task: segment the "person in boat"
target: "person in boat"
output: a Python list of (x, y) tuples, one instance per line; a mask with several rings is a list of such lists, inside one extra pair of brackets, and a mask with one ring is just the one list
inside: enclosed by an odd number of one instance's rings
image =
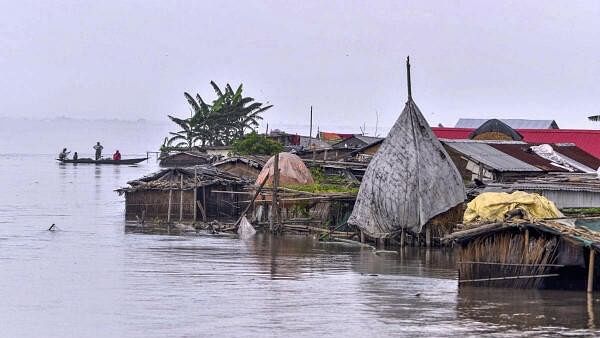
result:
[(113, 160), (118, 161), (122, 160), (121, 159), (121, 155), (119, 151), (120, 150), (116, 150), (116, 151), (113, 155)]
[(96, 145), (92, 148), (95, 150), (95, 160), (97, 160), (101, 159), (101, 157), (103, 146), (100, 144), (99, 140)]
[(79, 160), (78, 159), (78, 153), (76, 152), (74, 152), (73, 159), (75, 161)]
[(67, 151), (67, 148), (63, 148), (62, 152), (60, 152), (58, 156), (59, 160), (63, 160), (67, 159), (67, 157), (70, 152)]

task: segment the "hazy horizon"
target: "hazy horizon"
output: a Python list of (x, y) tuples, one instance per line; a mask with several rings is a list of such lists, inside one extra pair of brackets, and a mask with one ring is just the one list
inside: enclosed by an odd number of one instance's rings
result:
[(406, 101), (405, 58), (410, 54), (412, 63), (413, 97), (430, 123), (451, 126), (461, 117), (481, 117), (555, 119), (562, 128), (595, 128), (585, 117), (600, 113), (599, 97), (600, 59), (597, 37), (600, 32), (600, 2), (529, 1), (482, 2), (478, 1), (380, 1), (372, 2), (348, 1), (237, 1), (205, 2), (123, 1), (93, 2), (55, 1), (44, 2), (24, 1), (4, 4), (4, 19), (0, 24), (0, 68), (4, 81), (0, 81), (0, 115), (24, 117), (122, 118), (161, 121), (168, 113), (184, 117), (190, 112), (182, 92), (200, 93), (207, 101), (215, 97), (209, 82), (214, 79), (219, 85), (243, 83), (246, 95), (275, 105), (265, 113), (262, 126), (308, 125), (309, 109), (314, 106), (314, 125), (326, 129), (340, 125), (357, 131), (365, 124), (374, 128), (377, 111), (380, 126), (392, 126)]

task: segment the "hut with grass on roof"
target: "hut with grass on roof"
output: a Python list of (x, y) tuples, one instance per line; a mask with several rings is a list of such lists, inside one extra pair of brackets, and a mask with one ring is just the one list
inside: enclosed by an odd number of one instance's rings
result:
[(426, 227), (426, 242), (431, 244), (432, 236), (441, 237), (451, 231), (455, 223), (462, 219), (462, 204), (466, 197), (463, 182), (460, 174), (444, 148), (432, 132), (427, 122), (412, 98), (410, 87), (410, 66), (407, 59), (409, 91), (408, 100), (402, 113), (370, 162), (362, 181), (354, 209), (348, 223), (358, 227), (365, 236), (378, 239), (400, 238), (404, 245), (404, 235), (408, 233), (418, 237)]
[(261, 224), (278, 223), (283, 229), (304, 232), (316, 231), (320, 233), (329, 230), (339, 230), (345, 225), (354, 204), (355, 194), (343, 186), (329, 185), (323, 182), (326, 178), (322, 177), (317, 182), (310, 171), (301, 158), (294, 154), (288, 153), (278, 153), (279, 181), (277, 185), (274, 184), (275, 172), (275, 155), (269, 159), (256, 179), (255, 186), (260, 186), (264, 184), (264, 188), (256, 199), (253, 218), (256, 223)]

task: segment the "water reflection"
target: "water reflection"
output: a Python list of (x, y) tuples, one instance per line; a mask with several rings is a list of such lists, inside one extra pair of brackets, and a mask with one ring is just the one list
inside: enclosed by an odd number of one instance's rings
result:
[[(124, 232), (123, 199), (112, 190), (128, 181), (156, 170), (155, 163), (114, 168), (91, 165), (57, 165), (53, 157), (0, 156), (2, 160), (14, 164), (0, 168), (0, 185), (5, 189), (0, 196), (0, 294), (2, 298), (0, 335), (10, 337), (33, 336), (55, 337), (96, 335), (113, 337), (216, 336), (411, 336), (502, 335), (507, 336), (567, 334), (596, 334), (599, 301), (579, 292), (538, 291), (458, 288), (453, 251), (406, 248), (396, 253), (375, 254), (372, 250), (342, 243), (322, 243), (311, 237), (280, 237), (260, 234), (249, 240), (241, 240), (233, 236), (210, 236), (202, 234), (179, 234), (175, 236)], [(54, 222), (61, 230), (53, 233), (45, 230)]]

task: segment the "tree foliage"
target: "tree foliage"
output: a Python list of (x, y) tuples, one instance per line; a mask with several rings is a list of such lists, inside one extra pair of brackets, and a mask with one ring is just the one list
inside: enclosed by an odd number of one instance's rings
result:
[(168, 140), (166, 145), (180, 147), (228, 145), (243, 137), (247, 131), (254, 132), (259, 125), (259, 121), (262, 120), (261, 114), (273, 106), (257, 102), (252, 97), (243, 97), (243, 84), (239, 85), (235, 91), (228, 83), (223, 90), (213, 81), (209, 82), (218, 97), (210, 103), (206, 103), (198, 93), (195, 97), (185, 91), (184, 95), (190, 107), (191, 117), (183, 119), (168, 115), (169, 119), (179, 126), (178, 132), (170, 132), (171, 136)]
[(283, 151), (283, 146), (279, 142), (269, 139), (263, 135), (260, 135), (255, 132), (251, 132), (233, 143), (233, 152), (237, 154), (244, 155), (273, 155)]

